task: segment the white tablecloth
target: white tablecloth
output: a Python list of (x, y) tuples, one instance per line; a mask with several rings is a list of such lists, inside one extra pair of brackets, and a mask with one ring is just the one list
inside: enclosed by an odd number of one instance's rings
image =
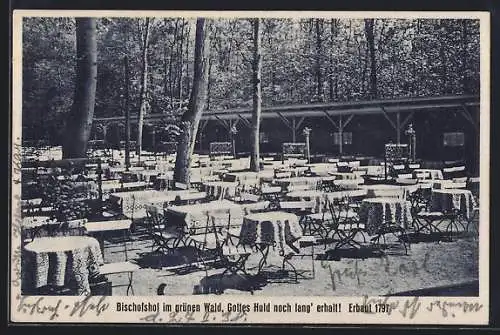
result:
[(76, 284), (78, 294), (88, 294), (90, 291), (89, 276), (93, 276), (99, 274), (99, 266), (103, 264), (103, 260), (98, 241), (92, 237), (82, 236), (66, 236), (64, 237), (42, 237), (36, 239), (25, 246), (28, 268), (24, 271), (32, 284), (36, 288), (42, 287), (47, 285), (64, 286), (72, 282)]

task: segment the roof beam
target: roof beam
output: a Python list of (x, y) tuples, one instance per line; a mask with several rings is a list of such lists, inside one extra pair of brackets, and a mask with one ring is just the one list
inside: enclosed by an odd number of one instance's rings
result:
[(237, 115), (242, 122), (249, 128), (251, 128), (251, 124), (250, 121), (239, 114), (237, 114)]
[(229, 125), (231, 125), (231, 128), (236, 128), (236, 127), (238, 124), (240, 120), (241, 119), (235, 119), (233, 123)]
[(382, 111), (382, 113), (387, 120), (388, 120), (392, 127), (396, 130), (398, 130), (398, 128), (393, 121), (392, 121), (387, 113), (387, 112), (383, 106), (380, 106), (380, 108)]
[(305, 116), (302, 116), (299, 120), (296, 125), (296, 129), (299, 129), (305, 119)]
[(404, 128), (409, 121), (413, 116), (414, 115), (414, 111), (413, 111), (411, 112), (410, 112), (408, 116), (404, 119), (401, 125), (402, 128)]
[(287, 119), (283, 116), (281, 112), (276, 112), (276, 113), (283, 122), (289, 129), (294, 130), (294, 128), (288, 119)]
[(215, 115), (214, 116), (221, 125), (223, 125), (224, 128), (228, 131), (230, 130), (230, 126), (226, 123), (226, 121), (221, 119), (219, 116)]
[(461, 113), (473, 126), (476, 131), (478, 131), (479, 130), (479, 126), (470, 113), (468, 109), (465, 105), (466, 104), (462, 104), (461, 107)]
[(209, 120), (208, 119), (206, 120), (201, 120), (200, 129), (200, 133), (202, 133), (207, 125)]
[(350, 123), (354, 116), (354, 114), (351, 114), (344, 123), (343, 125), (343, 129), (344, 128)]
[(339, 127), (338, 124), (334, 121), (330, 114), (325, 110), (323, 110), (323, 112), (327, 118), (334, 126), (338, 131)]

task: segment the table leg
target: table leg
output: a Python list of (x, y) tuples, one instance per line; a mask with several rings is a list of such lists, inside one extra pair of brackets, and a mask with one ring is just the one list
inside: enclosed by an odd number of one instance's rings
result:
[(263, 249), (258, 249), (261, 251), (262, 255), (262, 259), (259, 261), (258, 274), (261, 273), (262, 269), (267, 263), (267, 259), (269, 252), (270, 245), (266, 245)]

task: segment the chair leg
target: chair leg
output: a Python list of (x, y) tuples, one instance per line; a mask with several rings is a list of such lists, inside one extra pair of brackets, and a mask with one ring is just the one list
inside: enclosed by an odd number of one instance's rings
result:
[(135, 295), (135, 293), (133, 287), (133, 272), (129, 272), (128, 275), (129, 282), (127, 288), (127, 296), (129, 295), (129, 291), (133, 294), (131, 295)]

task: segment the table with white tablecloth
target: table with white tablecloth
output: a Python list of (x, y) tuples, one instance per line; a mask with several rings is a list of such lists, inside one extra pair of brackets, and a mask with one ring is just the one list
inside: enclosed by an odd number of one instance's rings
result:
[(362, 201), (358, 214), (361, 223), (364, 223), (368, 234), (372, 235), (377, 233), (381, 227), (387, 224), (395, 224), (405, 229), (412, 223), (411, 207), (411, 203), (407, 201), (396, 198), (369, 198)]
[(24, 246), (25, 254), (23, 273), (26, 277), (25, 278), (33, 288), (39, 288), (47, 285), (51, 285), (60, 287), (75, 284), (78, 295), (90, 294), (90, 287), (89, 278), (99, 275), (99, 267), (103, 262), (102, 254), (99, 245), (98, 241), (94, 238), (86, 236), (65, 236), (63, 237), (40, 237)]
[(414, 169), (412, 173), (412, 177), (417, 179), (420, 180), (440, 180), (444, 179), (442, 171), (437, 169)]
[(274, 212), (253, 213), (245, 216), (241, 227), (240, 238), (241, 243), (253, 245), (256, 244), (270, 246), (281, 255), (285, 255), (291, 252), (298, 252), (299, 246), (296, 242), (302, 237), (302, 229), (299, 223), (299, 219), (295, 214), (278, 211)]
[(227, 200), (216, 201), (189, 205), (167, 207), (165, 214), (169, 225), (184, 226), (188, 229), (199, 229), (206, 228), (207, 222), (211, 216), (223, 218), (227, 218), (226, 222), (230, 220), (230, 226), (240, 226), (244, 215), (244, 208), (238, 204)]
[(235, 182), (230, 182), (217, 181), (213, 182), (204, 182), (203, 185), (208, 198), (220, 200), (228, 197), (230, 198), (236, 196), (236, 189), (239, 183)]
[(424, 189), (430, 188), (430, 185), (419, 184), (409, 185), (400, 185), (378, 184), (374, 184), (372, 185), (360, 185), (360, 189), (365, 189), (367, 192), (367, 197), (371, 198), (376, 197), (401, 197), (401, 198), (405, 197), (421, 188)]
[(328, 175), (327, 177), (298, 177), (279, 179), (274, 179), (273, 184), (281, 186), (284, 190), (286, 188), (289, 192), (296, 190), (312, 190), (317, 189), (319, 181), (332, 181), (336, 178)]
[(198, 192), (191, 190), (170, 190), (166, 191), (148, 190), (143, 191), (121, 192), (111, 194), (109, 199), (111, 203), (121, 207), (125, 215), (130, 218), (137, 219), (146, 218), (146, 206), (151, 205), (162, 207), (174, 202), (176, 199), (182, 201), (193, 202), (202, 200), (206, 198), (206, 194), (203, 192)]
[(337, 171), (337, 167), (336, 164), (330, 163), (314, 163), (310, 164), (307, 164), (308, 169), (309, 167), (310, 172), (318, 176), (327, 176), (330, 174), (328, 173), (333, 173)]
[(333, 172), (335, 173), (331, 173), (331, 175), (336, 177), (337, 180), (354, 180), (359, 178), (360, 177), (356, 174), (351, 172)]
[(462, 215), (469, 219), (473, 216), (473, 210), (475, 206), (476, 208), (476, 203), (472, 193), (470, 190), (460, 189), (436, 189), (432, 191), (431, 200), (431, 210), (434, 211), (445, 212), (445, 213), (453, 211), (451, 210), (456, 210)]

